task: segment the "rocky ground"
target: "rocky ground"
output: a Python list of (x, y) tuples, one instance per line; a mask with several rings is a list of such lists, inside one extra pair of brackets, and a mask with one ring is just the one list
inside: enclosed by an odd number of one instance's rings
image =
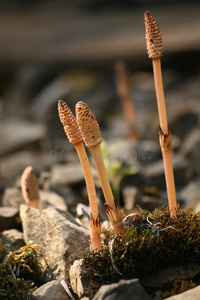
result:
[[(134, 140), (127, 137), (127, 127), (120, 100), (116, 93), (114, 69), (114, 60), (112, 55), (101, 65), (95, 62), (99, 55), (89, 67), (82, 63), (78, 66), (79, 59), (69, 65), (65, 60), (63, 66), (46, 63), (41, 65), (30, 63), (15, 60), (14, 69), (8, 54), (6, 63), (1, 62), (0, 83), (0, 223), (1, 240), (13, 251), (18, 249), (30, 240), (39, 245), (43, 256), (47, 264), (45, 272), (45, 284), (27, 296), (28, 299), (81, 299), (87, 280), (83, 275), (80, 260), (84, 251), (89, 251), (89, 219), (90, 215), (83, 173), (73, 145), (68, 142), (59, 119), (57, 111), (57, 103), (59, 99), (64, 99), (73, 111), (77, 101), (81, 100), (87, 103), (99, 122), (102, 133), (105, 162), (114, 192), (124, 210), (129, 213), (137, 206), (151, 211), (160, 206), (167, 206), (167, 198), (162, 158), (158, 138), (158, 119), (151, 62), (137, 53), (131, 57), (124, 55), (130, 75), (132, 101), (136, 111), (136, 131), (139, 139)], [(200, 88), (199, 84), (200, 76), (199, 49), (195, 46), (188, 50), (186, 46), (184, 51), (169, 51), (168, 58), (163, 58), (163, 76), (169, 125), (172, 135), (173, 161), (178, 203), (185, 208), (189, 207), (195, 212), (200, 212)], [(129, 299), (133, 293), (137, 299), (151, 299), (137, 279), (131, 279), (101, 287), (93, 299)], [(33, 209), (25, 204), (21, 193), (20, 178), (23, 171), (28, 165), (32, 165), (36, 173), (40, 190), (40, 210)], [(191, 279), (200, 274), (199, 265), (182, 270), (170, 270), (162, 276), (172, 280), (174, 274), (179, 274), (179, 279)], [(104, 200), (95, 169), (91, 158), (92, 170), (95, 180), (101, 216), (105, 226), (109, 226), (103, 208)], [(167, 299), (175, 300), (188, 299), (199, 299), (199, 285), (189, 291)]]

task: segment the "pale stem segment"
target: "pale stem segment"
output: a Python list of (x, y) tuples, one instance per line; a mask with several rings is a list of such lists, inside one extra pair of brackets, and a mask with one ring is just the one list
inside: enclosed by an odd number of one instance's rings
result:
[(79, 143), (74, 145), (78, 154), (80, 162), (81, 163), (84, 174), (86, 185), (88, 193), (89, 202), (90, 206), (91, 214), (95, 221), (96, 220), (97, 220), (99, 214), (98, 213), (98, 208), (96, 198), (96, 193), (93, 177), (88, 159), (84, 146), (82, 142)]
[(101, 221), (98, 212), (98, 208), (96, 196), (96, 192), (93, 177), (88, 159), (83, 143), (84, 142), (81, 142), (74, 145), (76, 149), (84, 174), (87, 189), (91, 213), (90, 226), (90, 233), (91, 249), (93, 250), (102, 248), (101, 247)]
[(112, 192), (109, 180), (107, 174), (105, 166), (101, 149), (100, 144), (96, 145), (98, 146), (92, 147), (90, 148), (94, 161), (98, 174), (99, 178), (107, 205), (108, 205), (113, 209), (115, 209), (114, 197)]
[(167, 115), (166, 110), (164, 93), (163, 84), (161, 67), (161, 63), (160, 58), (155, 58), (157, 59), (152, 59), (154, 75), (155, 88), (156, 92), (157, 102), (158, 107), (159, 117), (160, 126), (164, 134), (168, 134), (168, 128)]

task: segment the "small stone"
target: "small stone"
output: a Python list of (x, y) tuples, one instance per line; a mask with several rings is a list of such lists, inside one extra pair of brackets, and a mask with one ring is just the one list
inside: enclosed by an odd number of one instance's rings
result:
[[(190, 161), (180, 156), (175, 156), (172, 158), (174, 174), (176, 187), (182, 187), (192, 178), (193, 174), (193, 169), (192, 169)], [(166, 189), (163, 160), (154, 163), (146, 167), (142, 171), (149, 181), (149, 184), (154, 185), (160, 189)]]
[(48, 267), (46, 274), (46, 280), (50, 279), (48, 278), (62, 280), (64, 277), (67, 281), (69, 278), (69, 270), (74, 261), (82, 257), (84, 251), (89, 250), (89, 232), (77, 223), (72, 215), (67, 212), (53, 208), (48, 208), (41, 211), (37, 209), (34, 209), (26, 205), (20, 205), (20, 216), (22, 221), (24, 237), (26, 243), (31, 240), (39, 246), (42, 254), (47, 263)]
[[(58, 300), (56, 299), (63, 300), (71, 300), (70, 296), (67, 293), (60, 282), (57, 280), (53, 280), (41, 286), (33, 292), (27, 296), (30, 296), (31, 296), (31, 300)], [(28, 300), (28, 297), (27, 298), (27, 300)]]
[(32, 165), (37, 174), (39, 172), (43, 169), (49, 167), (52, 163), (52, 161), (49, 156), (42, 152), (37, 153), (29, 151), (25, 151), (20, 151), (6, 155), (7, 156), (0, 159), (0, 166), (1, 164), (0, 173), (1, 186), (5, 187), (12, 186), (14, 181), (15, 183), (18, 176), (19, 178), (16, 185), (18, 187), (19, 187), (21, 183), (21, 177), (22, 173), (24, 170), (28, 165)]
[(151, 211), (151, 212), (157, 208), (161, 207), (162, 206), (167, 207), (168, 205), (167, 198), (166, 200), (154, 197), (148, 196), (144, 195), (140, 201), (136, 201), (135, 205), (137, 206), (137, 205), (141, 207), (143, 209)]
[(8, 251), (13, 251), (17, 250), (21, 247), (25, 245), (24, 239), (23, 237), (23, 233), (15, 229), (10, 229), (8, 230), (4, 230), (0, 235), (1, 240), (4, 245), (6, 244), (6, 247), (10, 250)]
[(78, 260), (75, 260), (73, 264), (70, 269), (70, 282), (73, 292), (79, 296), (79, 297), (83, 296), (86, 290), (89, 286), (90, 279), (88, 278), (84, 269), (82, 265), (82, 259)]
[(200, 157), (199, 153), (200, 145), (200, 128), (198, 127), (196, 127), (188, 134), (182, 144), (182, 147), (180, 151), (180, 155), (182, 155), (189, 159), (192, 166), (197, 174), (200, 174)]
[(24, 202), (24, 200), (22, 194), (21, 189), (14, 187), (10, 187), (12, 188), (6, 188), (2, 197), (1, 203), (3, 207), (4, 206), (19, 208), (20, 204), (23, 204)]
[(50, 188), (64, 199), (66, 204), (68, 208), (68, 211), (74, 215), (76, 214), (76, 207), (78, 203), (82, 202), (83, 199), (81, 197), (78, 192), (73, 190), (71, 187), (62, 185), (55, 185)]
[(19, 218), (19, 212), (18, 208), (10, 207), (0, 207), (0, 232), (6, 230), (15, 228), (16, 229), (20, 229)]
[(199, 300), (200, 298), (200, 286), (198, 286), (196, 287), (191, 289), (187, 291), (177, 295), (167, 298), (167, 300)]
[(198, 114), (195, 112), (186, 112), (182, 114), (175, 117), (177, 118), (172, 122), (171, 121), (170, 129), (172, 133), (177, 135), (182, 139), (198, 124)]
[(175, 266), (171, 266), (167, 268), (157, 272), (156, 274), (151, 274), (151, 275), (141, 279), (141, 283), (146, 286), (153, 287), (160, 286), (167, 283), (167, 282), (171, 282), (175, 280), (186, 280), (194, 278), (200, 271), (200, 264), (198, 263), (186, 263), (183, 265)]
[(51, 186), (58, 185), (74, 185), (84, 181), (84, 176), (82, 168), (80, 163), (67, 163), (69, 164), (64, 164), (60, 165), (58, 164), (53, 166), (52, 169), (52, 176), (50, 181)]
[(46, 131), (46, 127), (42, 124), (35, 124), (27, 121), (27, 120), (19, 118), (13, 119), (15, 118), (7, 118), (3, 120), (2, 120), (0, 124), (0, 140), (4, 142), (0, 144), (0, 155), (3, 155), (21, 148), (27, 145), (33, 144), (35, 142), (39, 141), (45, 137)]
[[(39, 190), (40, 198), (40, 204), (39, 202), (40, 209), (44, 209), (50, 207), (55, 207), (62, 210), (67, 211), (67, 206), (65, 200), (61, 196), (54, 192), (53, 191)], [(20, 205), (25, 203), (24, 198), (23, 200), (21, 189), (19, 188), (14, 187), (12, 188), (6, 188), (3, 195), (2, 200), (2, 204), (3, 206), (7, 206), (19, 208)]]
[(65, 200), (59, 195), (52, 191), (41, 190), (39, 191), (40, 195), (40, 205), (39, 203), (40, 209), (45, 209), (50, 207), (54, 207), (64, 211), (67, 211), (68, 209)]
[(152, 299), (150, 297), (143, 288), (140, 284), (138, 279), (134, 279), (130, 280), (121, 280), (117, 283), (106, 285), (101, 286), (97, 293), (96, 294), (92, 299), (93, 300), (129, 300), (134, 298), (134, 300), (148, 300)]
[(199, 205), (200, 201), (200, 181), (198, 180), (196, 181), (192, 181), (187, 184), (181, 191), (180, 194), (180, 198), (183, 199), (185, 206), (192, 209), (197, 212), (200, 211), (199, 209), (200, 209)]
[(122, 191), (123, 200), (124, 204), (124, 209), (128, 211), (130, 211), (134, 209), (137, 202), (138, 204), (142, 198), (142, 194), (137, 187), (133, 186), (126, 186)]

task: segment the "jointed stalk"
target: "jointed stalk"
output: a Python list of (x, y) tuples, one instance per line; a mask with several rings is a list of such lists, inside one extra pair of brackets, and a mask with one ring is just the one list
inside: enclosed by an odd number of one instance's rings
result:
[(164, 163), (165, 175), (168, 197), (170, 216), (176, 216), (177, 210), (177, 205), (175, 188), (173, 168), (172, 164), (171, 143), (171, 134), (168, 128), (167, 116), (165, 102), (164, 94), (162, 77), (161, 64), (160, 58), (163, 54), (162, 37), (157, 23), (154, 17), (150, 12), (146, 12), (145, 16), (146, 38), (147, 50), (149, 58), (152, 58), (155, 85), (157, 100), (159, 116), (160, 128), (160, 142), (163, 158)]
[(104, 195), (106, 201), (105, 210), (111, 223), (114, 230), (118, 233), (122, 233), (124, 230), (124, 226), (122, 221), (122, 217), (121, 210), (114, 198), (106, 171), (100, 146), (102, 140), (100, 131), (99, 126), (94, 116), (86, 104), (82, 102), (78, 102), (76, 106), (76, 111), (77, 119), (84, 141), (86, 145), (91, 151), (95, 164), (101, 184)]
[(88, 195), (91, 213), (90, 230), (91, 243), (92, 249), (101, 248), (100, 238), (101, 230), (101, 221), (99, 216), (96, 196), (96, 192), (93, 178), (90, 166), (86, 152), (82, 140), (81, 134), (75, 117), (67, 105), (64, 101), (60, 100), (58, 103), (58, 108), (60, 119), (64, 127), (64, 129), (68, 137), (70, 142), (74, 144), (81, 163), (84, 174)]

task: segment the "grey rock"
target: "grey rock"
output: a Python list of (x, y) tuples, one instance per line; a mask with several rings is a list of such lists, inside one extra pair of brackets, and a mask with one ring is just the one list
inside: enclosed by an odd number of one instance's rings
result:
[(71, 266), (69, 274), (70, 274), (70, 282), (73, 292), (80, 297), (83, 296), (86, 290), (89, 286), (90, 279), (86, 276), (86, 273), (82, 265), (82, 259), (78, 260), (75, 260), (72, 266)]
[(142, 194), (137, 187), (133, 186), (127, 186), (122, 190), (122, 194), (124, 205), (124, 209), (128, 211), (129, 211), (133, 210), (136, 204), (136, 203), (140, 202), (142, 198)]
[(128, 300), (133, 299), (133, 295), (134, 296), (134, 300), (150, 300), (150, 297), (143, 288), (140, 284), (138, 279), (133, 279), (131, 280), (120, 280), (119, 283), (116, 283), (108, 285), (104, 285), (100, 287), (100, 288), (92, 300)]
[(45, 209), (50, 207), (54, 207), (64, 211), (67, 211), (68, 209), (65, 200), (59, 195), (52, 191), (41, 190), (39, 191), (40, 195), (40, 209)]
[(199, 208), (200, 200), (200, 181), (196, 180), (198, 181), (192, 181), (187, 184), (181, 191), (180, 194), (180, 198), (182, 198), (184, 202), (185, 206), (190, 208), (197, 212), (200, 211), (200, 206)]
[(52, 176), (50, 182), (50, 183), (52, 186), (57, 185), (73, 185), (82, 182), (84, 182), (84, 176), (82, 168), (80, 163), (70, 163), (66, 164), (62, 164), (62, 165), (57, 164), (52, 167)]
[(29, 295), (26, 300), (30, 299), (33, 300), (71, 300), (70, 296), (67, 293), (60, 282), (57, 280), (53, 280), (43, 285)]
[(25, 242), (32, 241), (40, 246), (41, 252), (49, 267), (46, 272), (46, 281), (50, 278), (60, 280), (64, 278), (68, 280), (69, 278), (69, 273), (70, 265), (77, 259), (82, 258), (83, 251), (87, 251), (89, 248), (89, 232), (77, 223), (72, 215), (66, 212), (53, 208), (44, 209), (42, 211), (34, 209), (25, 205), (20, 205), (20, 215), (22, 222)]
[(14, 184), (12, 183), (16, 181), (17, 176), (19, 176), (19, 178), (16, 185), (18, 188), (20, 185), (20, 179), (21, 175), (25, 168), (29, 165), (33, 166), (34, 170), (35, 170), (36, 174), (42, 170), (43, 169), (51, 165), (52, 161), (49, 156), (45, 154), (42, 152), (37, 153), (29, 151), (18, 151), (0, 159), (0, 176), (1, 186), (8, 187), (8, 186), (12, 186)]
[[(60, 196), (54, 192), (52, 191), (41, 190), (39, 191), (40, 195), (40, 209), (44, 209), (50, 207), (55, 207), (62, 210), (67, 211), (67, 206), (65, 200)], [(2, 202), (1, 202), (3, 206), (7, 206), (19, 208), (20, 204), (24, 204), (24, 200), (22, 196), (22, 193), (20, 188), (12, 187), (14, 188), (6, 188), (3, 195), (2, 200)]]
[[(172, 160), (176, 187), (182, 187), (192, 178), (193, 174), (193, 170), (191, 166), (190, 161), (180, 156), (174, 156)], [(164, 171), (163, 160), (161, 160), (148, 166), (144, 168), (142, 172), (143, 172), (146, 177), (148, 177), (149, 183), (161, 189), (166, 189), (165, 178)]]
[(196, 287), (191, 289), (187, 291), (177, 295), (167, 298), (167, 300), (199, 300), (200, 298), (200, 286), (198, 286)]
[(15, 229), (9, 229), (11, 230), (6, 230), (1, 233), (0, 236), (1, 239), (3, 244), (7, 244), (6, 245), (9, 250), (9, 251), (13, 251), (17, 250), (21, 247), (25, 245), (24, 239), (23, 237), (23, 233)]
[(196, 127), (187, 135), (182, 144), (182, 147), (180, 151), (180, 154), (184, 156), (190, 160), (192, 166), (197, 174), (200, 174), (200, 157), (199, 153), (200, 145), (200, 128), (198, 127)]
[(148, 165), (161, 159), (162, 156), (158, 141), (157, 143), (150, 140), (146, 140), (137, 143), (134, 148), (134, 150), (137, 155), (137, 160), (143, 165)]
[(155, 209), (160, 207), (162, 206), (167, 207), (168, 205), (167, 198), (166, 200), (150, 196), (144, 195), (146, 196), (143, 196), (138, 202), (137, 200), (135, 204), (137, 207), (137, 205), (141, 207), (143, 209), (145, 209), (151, 211), (155, 210)]
[(16, 187), (11, 187), (13, 188), (6, 188), (2, 197), (1, 204), (3, 206), (5, 206), (19, 208), (20, 204), (23, 204), (24, 202), (24, 200), (22, 194), (21, 189), (20, 189)]
[(155, 274), (150, 274), (152, 275), (141, 279), (141, 283), (146, 286), (152, 287), (161, 286), (167, 282), (171, 282), (175, 280), (186, 280), (191, 279), (200, 273), (200, 263), (186, 263), (183, 265), (175, 266), (171, 266), (165, 269), (160, 271)]
[(198, 114), (195, 112), (190, 111), (188, 112), (189, 111), (185, 112), (176, 116), (176, 119), (171, 122), (170, 129), (172, 132), (173, 133), (181, 137), (182, 140), (187, 134), (187, 133), (191, 131), (198, 123)]
[(62, 185), (53, 185), (55, 186), (51, 186), (51, 189), (63, 198), (64, 198), (66, 204), (69, 212), (75, 215), (76, 213), (76, 208), (77, 204), (81, 202), (82, 200), (82, 199), (78, 192), (73, 190), (71, 187)]
[(18, 208), (10, 207), (0, 207), (0, 232), (6, 230), (14, 228), (19, 229), (20, 227), (18, 220), (19, 220), (19, 210)]
[(35, 124), (28, 121), (24, 119), (15, 118), (11, 117), (13, 118), (7, 118), (1, 121), (0, 126), (1, 130), (0, 131), (0, 140), (4, 142), (0, 144), (0, 155), (2, 155), (13, 151), (40, 140), (43, 139), (46, 133), (46, 127), (42, 124)]

